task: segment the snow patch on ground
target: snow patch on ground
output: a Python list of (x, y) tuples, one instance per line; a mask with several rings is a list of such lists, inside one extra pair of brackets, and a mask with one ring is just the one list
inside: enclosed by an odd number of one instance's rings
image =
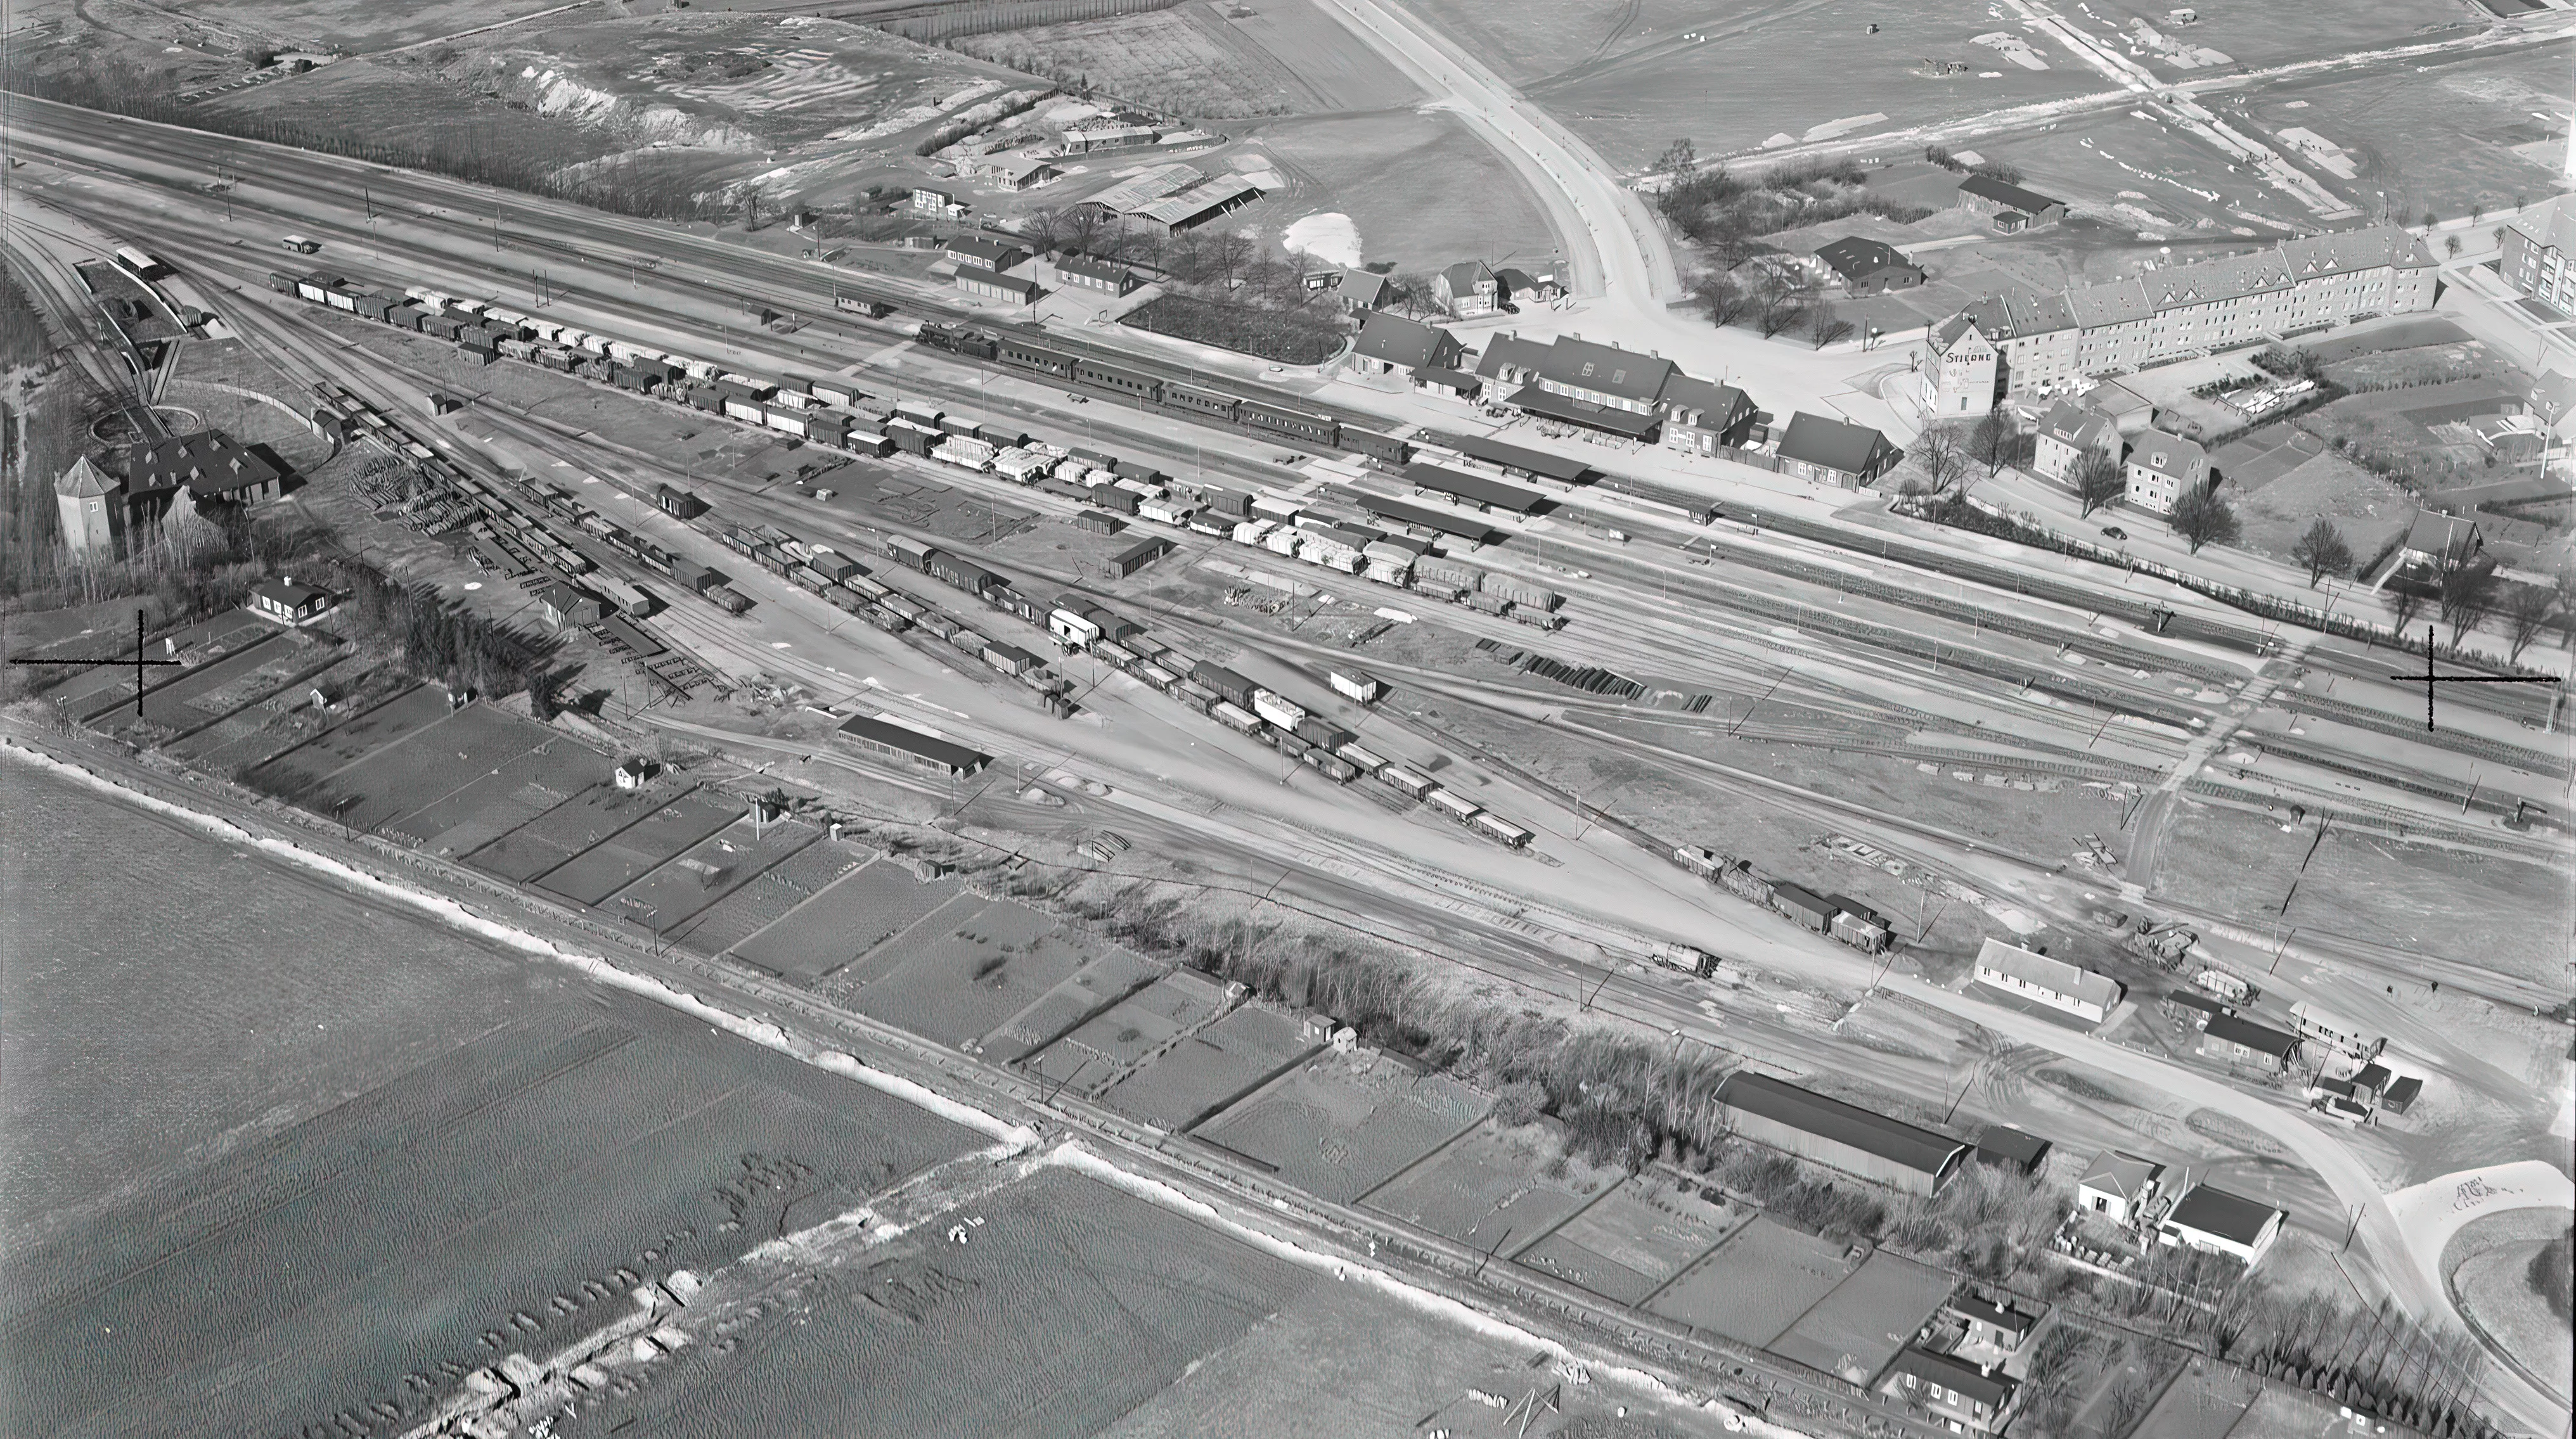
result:
[(1354, 221), (1346, 213), (1325, 212), (1300, 218), (1286, 227), (1283, 238), (1285, 248), (1349, 269), (1359, 269), (1362, 264), (1362, 243)]

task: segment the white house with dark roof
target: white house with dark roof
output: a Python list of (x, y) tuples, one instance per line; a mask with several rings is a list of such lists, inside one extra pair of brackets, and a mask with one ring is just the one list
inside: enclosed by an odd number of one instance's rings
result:
[(2270, 249), (2158, 269), (2123, 279), (2057, 291), (2012, 291), (1980, 298), (1963, 311), (2000, 350), (2006, 392), (2037, 396), (2078, 388), (2091, 376), (2141, 369), (2168, 359), (2261, 343), (2271, 336), (2369, 317), (2431, 310), (2439, 290), (2438, 263), (2420, 239), (2400, 226), (2388, 225), (2279, 242)]
[(2002, 354), (1974, 314), (1962, 313), (1931, 328), (1927, 342), (1928, 356), (1916, 378), (1920, 401), (1930, 417), (1939, 418), (1981, 414), (1992, 409), (2005, 392)]
[(2576, 313), (2576, 258), (2569, 253), (2576, 250), (2576, 197), (2563, 195), (2518, 214), (2505, 228), (2497, 267), (2499, 274), (2519, 291), (2564, 313)]
[(1409, 376), (1424, 369), (1455, 370), (1464, 356), (1464, 347), (1451, 332), (1382, 310), (1369, 311), (1354, 342), (1353, 365), (1359, 372), (1376, 375), (1401, 374)]
[(2123, 1227), (2142, 1218), (2144, 1209), (2162, 1183), (2164, 1165), (2114, 1150), (2102, 1152), (2088, 1165), (2077, 1186), (2077, 1209), (2097, 1215)]
[(1482, 261), (1465, 259), (1441, 270), (1435, 280), (1435, 292), (1442, 306), (1454, 317), (1464, 319), (1493, 314), (1499, 311), (1501, 302), (1500, 282), (1493, 270)]
[(262, 617), (290, 625), (300, 625), (322, 614), (332, 606), (333, 598), (329, 592), (318, 587), (297, 582), (289, 575), (261, 582), (252, 588), (245, 608)]
[(2184, 1245), (2196, 1250), (2230, 1255), (2250, 1266), (2259, 1261), (2277, 1239), (2287, 1216), (2281, 1209), (2201, 1183), (2190, 1187), (2157, 1225), (2159, 1238), (2167, 1245)]
[(2400, 567), (2428, 571), (2436, 575), (2457, 569), (2474, 560), (2484, 547), (2483, 536), (2475, 520), (2427, 509), (2419, 510), (2398, 553)]
[(2005, 993), (2057, 1009), (2098, 1025), (2121, 998), (2122, 988), (2116, 981), (2062, 960), (1990, 938), (1986, 938), (1974, 963), (1974, 980)]
[(1829, 243), (1814, 252), (1815, 259), (1836, 276), (1847, 294), (1858, 297), (1918, 286), (1925, 282), (1925, 271), (1893, 246), (1883, 241), (1860, 236), (1846, 236)]
[(1879, 1390), (1955, 1433), (1987, 1435), (2001, 1429), (2013, 1409), (2020, 1382), (2003, 1373), (2000, 1368), (1909, 1344), (1895, 1356), (1879, 1385)]
[(1714, 455), (1720, 447), (1741, 448), (1759, 410), (1741, 388), (1678, 373), (1665, 382), (1662, 393), (1664, 443), (1669, 447), (1703, 455)]
[(2125, 499), (2131, 504), (2158, 514), (2170, 514), (2179, 500), (2188, 495), (2209, 489), (2211, 474), (2207, 455), (2198, 442), (2152, 429), (2138, 437), (2129, 454), (2124, 470), (2127, 481)]
[(2088, 453), (2107, 453), (2116, 462), (2126, 450), (2119, 430), (2110, 417), (2073, 399), (2059, 399), (2043, 415), (2035, 435), (2032, 469), (2043, 477), (2063, 485), (2071, 482), (2077, 466)]

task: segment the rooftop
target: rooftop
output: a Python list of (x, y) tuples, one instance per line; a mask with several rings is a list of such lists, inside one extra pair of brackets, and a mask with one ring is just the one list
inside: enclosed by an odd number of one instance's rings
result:
[(1438, 328), (1382, 310), (1373, 310), (1368, 315), (1355, 340), (1355, 352), (1362, 357), (1415, 369), (1429, 366), (1447, 345), (1455, 343), (1453, 337)]
[(2079, 1001), (2091, 1003), (2107, 1011), (2120, 1000), (2120, 986), (2112, 979), (2061, 960), (1987, 937), (1975, 961), (1978, 971), (1990, 970)]
[(1406, 482), (1420, 488), (1454, 496), (1471, 503), (1493, 506), (1519, 514), (1528, 514), (1546, 505), (1549, 499), (1544, 493), (1494, 478), (1451, 469), (1423, 461), (1406, 465), (1403, 476)]
[(2185, 1192), (2166, 1219), (2175, 1226), (2249, 1246), (2259, 1241), (2265, 1229), (2283, 1214), (2277, 1208), (2200, 1183)]
[(2259, 1024), (2234, 1014), (2212, 1014), (2205, 1031), (2209, 1036), (2285, 1061), (2300, 1047), (2299, 1036)]
[(1961, 182), (1960, 191), (2031, 214), (2037, 214), (2051, 208), (2062, 207), (2065, 202), (1989, 176), (1972, 174)]
[(1590, 467), (1577, 458), (1527, 448), (1482, 437), (1468, 437), (1457, 442), (1454, 447), (1467, 456), (1505, 468), (1522, 470), (1534, 475), (1573, 484), (1591, 472)]
[(1901, 1351), (1888, 1371), (1891, 1376), (1912, 1376), (1957, 1392), (1971, 1401), (1999, 1411), (2008, 1401), (2018, 1386), (2013, 1379), (1962, 1359), (1909, 1345)]
[(1671, 361), (1573, 337), (1560, 337), (1549, 347), (1546, 359), (1538, 366), (1541, 379), (1561, 385), (1608, 394), (1623, 399), (1653, 404), (1660, 397), (1664, 384), (1676, 367)]
[(1888, 443), (1876, 429), (1825, 416), (1802, 411), (1794, 414), (1778, 449), (1783, 460), (1796, 460), (1852, 474), (1867, 472), (1880, 447)]
[(281, 477), (277, 468), (221, 431), (209, 430), (183, 436), (134, 442), (123, 451), (124, 490), (129, 494), (138, 495), (186, 487), (197, 495), (216, 497), (273, 483)]
[(1902, 1166), (1937, 1176), (1968, 1147), (1959, 1141), (1764, 1075), (1738, 1071), (1726, 1080), (1718, 1096), (1721, 1103), (1866, 1152)]
[(988, 760), (987, 756), (973, 749), (890, 720), (853, 716), (839, 727), (839, 733), (897, 748), (955, 769), (977, 769)]
[(1846, 279), (1858, 279), (1884, 268), (1910, 266), (1911, 262), (1903, 253), (1885, 242), (1861, 236), (1846, 236), (1819, 248), (1816, 257)]
[(2283, 289), (2306, 279), (2386, 267), (2431, 268), (2437, 263), (2419, 239), (2401, 227), (2392, 225), (2282, 241), (2271, 249), (2163, 268), (2138, 276), (2055, 292), (2021, 291), (1998, 293), (1973, 302), (1965, 311), (1987, 335), (1999, 339), (2147, 319), (2165, 311), (2199, 305), (2217, 299)]
[(2101, 1153), (2088, 1165), (2078, 1185), (2082, 1188), (2090, 1188), (2134, 1199), (2142, 1194), (2163, 1172), (2163, 1165), (2120, 1151), (2110, 1150)]

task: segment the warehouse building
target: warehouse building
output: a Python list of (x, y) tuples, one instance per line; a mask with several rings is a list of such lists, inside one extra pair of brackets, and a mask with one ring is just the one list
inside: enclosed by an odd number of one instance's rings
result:
[(2121, 999), (2121, 986), (2110, 978), (2036, 952), (1989, 938), (1984, 941), (1975, 963), (1975, 980), (2010, 995), (2056, 1009), (2098, 1025)]
[(1967, 1143), (1762, 1075), (1739, 1071), (1727, 1078), (1717, 1097), (1734, 1134), (1890, 1187), (1927, 1196), (1938, 1192), (1956, 1172), (1971, 1148)]
[(840, 725), (836, 736), (851, 748), (874, 757), (954, 778), (970, 777), (990, 764), (990, 755), (887, 719), (854, 716)]

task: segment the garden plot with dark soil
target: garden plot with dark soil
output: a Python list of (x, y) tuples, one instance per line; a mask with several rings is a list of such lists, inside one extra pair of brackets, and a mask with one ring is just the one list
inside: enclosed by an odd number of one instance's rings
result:
[(689, 1345), (633, 1395), (595, 1400), (554, 1431), (565, 1436), (828, 1434), (854, 1439), (979, 1439), (987, 1435), (1088, 1436), (1110, 1428), (1319, 1282), (1320, 1275), (1067, 1169), (1048, 1168), (951, 1212), (955, 1226), (925, 1227), (886, 1246), (865, 1264), (822, 1271), (762, 1306), (765, 1313), (714, 1342)]
[(872, 853), (855, 845), (827, 839), (809, 845), (674, 929), (667, 937), (689, 950), (707, 956), (722, 954), (759, 933), (870, 860)]
[(473, 867), (521, 884), (534, 881), (616, 834), (642, 822), (688, 791), (685, 782), (629, 791), (606, 785), (596, 786), (469, 855), (465, 862)]
[(1100, 1103), (1121, 1114), (1175, 1132), (1184, 1130), (1312, 1054), (1323, 1042), (1305, 1033), (1300, 1021), (1288, 1012), (1258, 1001), (1242, 1006), (1164, 1053), (1102, 1094)]
[(351, 715), (302, 744), (283, 753), (256, 771), (256, 780), (262, 787), (299, 795), (298, 802), (311, 804), (309, 792), (326, 777), (343, 769), (376, 750), (441, 719), (450, 712), (448, 692), (436, 684), (413, 685), (376, 706)]
[(488, 705), (474, 704), (458, 710), (374, 750), (332, 777), (327, 787), (298, 801), (355, 829), (373, 829), (435, 801), (549, 740), (555, 731)]
[(1767, 1347), (1847, 1277), (1855, 1267), (1849, 1246), (1807, 1232), (1762, 1214), (1743, 1226), (1685, 1275), (1656, 1296), (1649, 1308), (1659, 1315), (1755, 1347)]
[(1008, 1064), (1053, 1041), (1100, 1010), (1162, 974), (1163, 967), (1121, 946), (1100, 955), (1022, 1009), (981, 1041), (978, 1049), (988, 1063)]
[(733, 824), (748, 812), (745, 803), (717, 790), (703, 788), (669, 799), (638, 822), (578, 856), (546, 877), (540, 887), (585, 906), (597, 905), (623, 887)]
[(1223, 985), (1186, 968), (1168, 974), (1088, 1020), (1028, 1060), (1025, 1067), (1046, 1081), (1090, 1095), (1188, 1029), (1215, 1017), (1227, 997)]
[(1771, 1352), (1860, 1384), (1880, 1371), (1946, 1300), (1955, 1284), (1949, 1275), (1882, 1250), (1874, 1253), (1768, 1346)]
[(1097, 943), (1086, 936), (1057, 934), (1055, 919), (1024, 904), (989, 902), (952, 920), (944, 910), (937, 920), (938, 928), (913, 931), (849, 968), (823, 989), (862, 1012), (924, 1038), (954, 1046), (982, 1038), (1088, 962)]
[(614, 895), (612, 905), (617, 916), (659, 934), (677, 926), (819, 838), (822, 832), (809, 824), (788, 819), (765, 824), (746, 816)]
[(912, 925), (954, 903), (956, 916), (972, 913), (986, 902), (963, 892), (953, 879), (925, 883), (908, 868), (889, 860), (880, 860), (845, 876), (735, 947), (737, 957), (783, 975), (809, 981), (833, 974)]
[(1361, 1050), (1323, 1054), (1197, 1129), (1199, 1137), (1271, 1169), (1281, 1180), (1337, 1203), (1352, 1203), (1481, 1119), (1491, 1106), (1490, 1098), (1443, 1076), (1424, 1074), (1386, 1053)]
[(1749, 1212), (1724, 1203), (1701, 1199), (1697, 1188), (1661, 1177), (1640, 1175), (1604, 1195), (1534, 1245), (1522, 1249), (1516, 1262), (1627, 1305), (1638, 1305), (1751, 1218)]
[(545, 742), (431, 804), (379, 827), (381, 833), (443, 856), (468, 853), (533, 820), (588, 789), (605, 784), (612, 763), (607, 756), (570, 737), (559, 737)]
[(1507, 1127), (1498, 1117), (1463, 1135), (1370, 1196), (1366, 1206), (1503, 1259), (1513, 1258), (1624, 1178), (1623, 1170), (1597, 1165), (1567, 1150), (1561, 1134), (1548, 1122)]

